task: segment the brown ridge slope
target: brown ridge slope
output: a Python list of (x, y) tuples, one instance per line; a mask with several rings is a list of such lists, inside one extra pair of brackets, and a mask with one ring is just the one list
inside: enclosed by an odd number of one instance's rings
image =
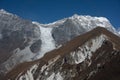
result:
[[(73, 79), (74, 80), (120, 80), (120, 50), (114, 50), (113, 48), (113, 44), (109, 41), (105, 40), (107, 41), (104, 41), (101, 47), (94, 52), (91, 58), (91, 62), (92, 62), (90, 66), (85, 67), (80, 73), (80, 74), (75, 76)], [(78, 66), (81, 66), (81, 64), (85, 64), (85, 61), (84, 61), (80, 64), (78, 64)]]
[[(119, 50), (118, 54), (113, 56), (112, 54), (112, 57), (110, 56), (109, 55), (110, 61), (108, 61), (103, 65), (101, 65), (103, 66), (98, 68), (98, 72), (93, 76), (88, 79), (89, 80), (120, 80), (120, 52)], [(107, 56), (108, 56), (108, 55), (107, 54)]]
[(80, 46), (81, 46), (86, 42), (91, 39), (102, 34), (106, 35), (111, 42), (114, 43), (114, 47), (119, 50), (120, 50), (120, 37), (116, 36), (116, 35), (109, 31), (104, 28), (100, 27), (98, 27), (86, 33), (75, 38), (67, 43), (63, 46), (58, 49), (56, 49), (52, 51), (45, 54), (44, 57), (41, 58), (41, 59), (34, 61), (30, 62), (26, 62), (18, 65), (16, 67), (6, 74), (5, 78), (6, 78), (5, 80), (9, 79), (13, 80), (21, 73), (23, 73), (33, 65), (39, 63), (40, 63), (41, 66), (44, 66), (42, 65), (47, 64), (48, 61), (54, 58), (58, 55), (62, 56), (60, 57), (64, 57), (64, 56), (72, 51), (73, 51)]

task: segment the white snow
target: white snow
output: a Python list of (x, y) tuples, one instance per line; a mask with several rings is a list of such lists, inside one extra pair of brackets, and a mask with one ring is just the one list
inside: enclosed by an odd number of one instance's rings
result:
[[(31, 61), (32, 59), (36, 54), (32, 53), (30, 49), (30, 46), (29, 46), (25, 47), (25, 49), (21, 50), (18, 48), (15, 50), (14, 49), (14, 54), (6, 61), (1, 65), (5, 65), (6, 70), (8, 71), (14, 67), (16, 65), (18, 64), (16, 63), (21, 63), (25, 61)], [(12, 62), (12, 63), (11, 64), (11, 62)]]
[(28, 80), (34, 80), (32, 73), (29, 71), (26, 72), (28, 73), (22, 76), (21, 75), (19, 79), (16, 80), (25, 80), (23, 79)]
[(95, 50), (99, 48), (99, 46), (100, 48), (102, 44), (105, 39), (107, 39), (105, 35), (102, 35), (98, 37), (97, 38), (92, 40), (92, 44), (93, 43), (90, 50), (94, 52), (95, 52)]
[(53, 73), (45, 80), (54, 80), (55, 73)]
[(39, 26), (41, 33), (41, 39), (42, 41), (41, 50), (39, 54), (38, 56), (37, 54), (37, 58), (41, 58), (45, 53), (54, 49), (55, 49), (55, 43), (51, 33), (52, 28), (51, 27), (47, 27), (46, 29), (46, 27), (42, 27), (39, 23), (35, 22), (32, 22), (35, 24)]
[(30, 80), (34, 80), (33, 75), (30, 71), (27, 71), (27, 79)]
[[(80, 51), (76, 52), (72, 52), (71, 55), (75, 61), (76, 64), (78, 64), (84, 61), (85, 59), (85, 55)], [(71, 63), (73, 64), (72, 61)]]
[(33, 74), (38, 67), (38, 65), (37, 64), (33, 65), (30, 69), (27, 70), (26, 74), (25, 74), (21, 76), (21, 74), (19, 74), (19, 76), (15, 79), (18, 80), (25, 80), (23, 79), (28, 80), (34, 80)]
[(46, 63), (43, 67), (42, 65), (41, 72), (42, 72), (47, 68)]
[(40, 27), (41, 33), (42, 47), (41, 45), (42, 49), (41, 47), (41, 53), (45, 53), (51, 50), (55, 49), (55, 43), (53, 38), (52, 37), (51, 32), (52, 28), (48, 28)]
[(42, 26), (49, 27), (54, 28), (52, 27), (57, 27), (65, 22), (67, 18), (65, 18), (51, 23), (45, 24), (39, 24)]
[(45, 80), (63, 80), (63, 78), (59, 72), (57, 74), (53, 73)]
[(49, 66), (50, 65), (56, 61), (60, 58), (60, 55), (59, 55), (54, 58), (48, 61)]
[(107, 28), (109, 30), (113, 32), (114, 33), (116, 33), (116, 30), (115, 29), (111, 24), (107, 18), (103, 17), (95, 17), (87, 15), (81, 15), (75, 14), (71, 17), (66, 18), (53, 22), (54, 23), (45, 24), (41, 24), (41, 26), (52, 27), (58, 27), (64, 23), (67, 19), (70, 19), (74, 22), (75, 26), (79, 27), (77, 26), (81, 27), (81, 26), (87, 31), (88, 31), (98, 26)]
[(0, 9), (0, 14), (11, 14), (7, 12), (3, 9)]
[(97, 64), (97, 67), (100, 67), (101, 65), (102, 64)]
[(26, 47), (25, 49), (21, 50), (17, 53), (18, 55), (17, 54), (18, 58), (20, 56), (22, 56), (21, 60), (22, 59), (21, 61), (25, 61), (28, 60), (26, 61), (32, 60), (30, 59), (34, 57), (33, 56), (37, 55), (33, 53), (32, 53), (30, 49), (30, 46)]
[(30, 46), (26, 46), (28, 47), (25, 47), (25, 49), (21, 50), (18, 48), (17, 52), (14, 57), (17, 57), (15, 58), (20, 59), (21, 62), (25, 61), (28, 60), (26, 61), (31, 61), (31, 57), (32, 59), (34, 55), (35, 56), (37, 54), (32, 53), (30, 49)]
[(29, 70), (32, 74), (35, 73), (36, 69), (38, 68), (38, 64), (36, 64), (32, 66)]
[(59, 72), (56, 74), (56, 80), (63, 80), (63, 78)]
[[(92, 56), (92, 52), (95, 52), (100, 46), (101, 48), (101, 46), (103, 42), (106, 38), (105, 35), (102, 35), (97, 37), (93, 39), (92, 39), (88, 42), (86, 42), (83, 46), (79, 47), (79, 50), (74, 52), (71, 52), (72, 59), (74, 60), (76, 64), (78, 64), (82, 62), (87, 58), (90, 59)], [(71, 61), (72, 65), (74, 62), (72, 63)], [(90, 46), (90, 44), (91, 44), (91, 45)]]
[(71, 19), (77, 23), (79, 23), (75, 26), (79, 26), (79, 25), (83, 27), (84, 29), (88, 31), (98, 26), (106, 28), (114, 33), (116, 33), (116, 30), (115, 29), (111, 24), (107, 18), (103, 17), (94, 17), (87, 15), (78, 15), (76, 14), (71, 17), (68, 18)]
[(94, 17), (94, 18), (99, 20), (101, 22), (108, 21), (108, 19), (104, 17)]
[[(106, 27), (110, 27), (108, 24), (109, 22), (107, 18), (103, 17), (96, 17), (94, 18), (100, 22), (100, 23), (95, 24), (98, 26), (100, 26), (106, 28)], [(106, 23), (107, 23), (107, 24), (106, 25)]]
[(118, 32), (119, 34), (120, 36), (120, 31)]
[[(13, 16), (13, 14), (8, 12), (3, 9), (0, 9), (0, 15), (4, 15), (4, 14)], [(15, 14), (14, 16), (16, 16)]]

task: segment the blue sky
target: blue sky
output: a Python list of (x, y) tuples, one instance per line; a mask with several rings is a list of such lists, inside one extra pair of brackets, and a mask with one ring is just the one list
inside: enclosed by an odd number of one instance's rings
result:
[(16, 14), (21, 17), (23, 18), (32, 20), (37, 21), (41, 23), (48, 23), (53, 22), (60, 19), (71, 16), (74, 14), (85, 15), (98, 16), (102, 16), (108, 18), (114, 27), (115, 25), (116, 29), (118, 27), (120, 27), (120, 0), (0, 0), (0, 8), (12, 13)]

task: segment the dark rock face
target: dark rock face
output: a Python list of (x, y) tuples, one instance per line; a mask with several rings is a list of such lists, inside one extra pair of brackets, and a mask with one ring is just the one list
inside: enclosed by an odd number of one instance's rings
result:
[[(22, 19), (15, 15), (13, 15), (9, 13), (7, 13), (0, 11), (0, 36), (1, 34), (0, 43), (0, 64), (7, 60), (12, 54), (13, 50), (15, 50), (17, 48), (23, 49), (30, 44), (28, 43), (32, 41), (32, 40), (37, 41), (39, 38), (40, 40), (40, 32), (39, 27), (31, 23), (33, 22), (26, 20)], [(40, 42), (39, 45), (41, 45)]]
[(63, 25), (58, 26), (60, 27), (54, 27), (52, 31), (52, 35), (54, 39), (56, 42), (56, 44), (61, 45), (59, 44), (63, 44), (69, 41), (75, 37), (85, 32), (86, 31), (81, 25), (81, 27), (78, 25), (76, 26), (77, 23), (70, 19), (68, 19), (63, 23)]
[(41, 40), (37, 40), (36, 42), (32, 44), (30, 48), (33, 53), (36, 53), (40, 51), (41, 44)]
[[(24, 34), (19, 31), (11, 31), (11, 32), (7, 30), (3, 30), (2, 32), (2, 36), (3, 36), (1, 40), (0, 41), (0, 50), (1, 54), (4, 54), (4, 56), (1, 56), (1, 58), (0, 63), (4, 61), (6, 61), (4, 60), (9, 58), (5, 56), (12, 55), (12, 52), (13, 50), (22, 46), (23, 43), (24, 45), (25, 37), (24, 39)], [(7, 32), (6, 33), (6, 31), (7, 31)], [(8, 33), (10, 34), (7, 34)], [(5, 57), (6, 57), (6, 58), (5, 59)]]

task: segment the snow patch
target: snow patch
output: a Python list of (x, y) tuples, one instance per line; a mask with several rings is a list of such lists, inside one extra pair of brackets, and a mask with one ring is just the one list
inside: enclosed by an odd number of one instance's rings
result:
[(32, 53), (30, 49), (30, 46), (26, 46), (28, 47), (25, 47), (25, 49), (21, 50), (18, 48), (16, 50), (15, 49), (13, 53), (14, 53), (7, 61), (2, 64), (2, 65), (6, 65), (5, 66), (6, 71), (8, 71), (14, 67), (16, 65), (18, 64), (16, 63), (21, 63), (25, 61), (32, 61), (32, 58), (37, 54)]
[(54, 58), (48, 61), (49, 65), (50, 65), (56, 61), (60, 58), (60, 55), (59, 55)]
[(18, 80), (34, 80), (34, 79), (33, 75), (35, 71), (38, 67), (37, 63), (36, 65), (34, 65), (28, 70), (27, 70), (26, 74), (25, 74), (21, 76), (21, 74), (19, 74), (19, 76), (15, 79)]
[(118, 33), (120, 36), (120, 31)]
[(56, 74), (56, 80), (63, 80), (63, 78), (59, 72)]
[(43, 67), (42, 65), (41, 72), (43, 72), (47, 67), (45, 64)]
[(96, 39), (91, 39), (90, 41), (85, 43), (86, 44), (81, 47), (78, 47), (80, 48), (76, 51), (70, 53), (72, 57), (72, 59), (74, 60), (73, 64), (75, 61), (75, 64), (78, 64), (84, 61), (86, 58), (91, 59), (92, 55), (92, 53), (96, 51), (100, 46), (101, 48), (101, 46), (103, 42), (106, 38), (105, 35), (101, 35), (101, 36), (94, 38)]
[(19, 78), (18, 80), (34, 80), (32, 73), (29, 71), (26, 72), (28, 73), (24, 75)]
[(0, 9), (0, 14), (4, 14), (11, 15), (13, 14), (9, 13), (3, 9)]
[(57, 74), (53, 73), (45, 80), (63, 80), (63, 78), (60, 74), (59, 71)]
[(108, 22), (108, 19), (104, 17), (95, 17), (96, 20), (97, 18), (100, 22), (104, 22), (104, 21)]

